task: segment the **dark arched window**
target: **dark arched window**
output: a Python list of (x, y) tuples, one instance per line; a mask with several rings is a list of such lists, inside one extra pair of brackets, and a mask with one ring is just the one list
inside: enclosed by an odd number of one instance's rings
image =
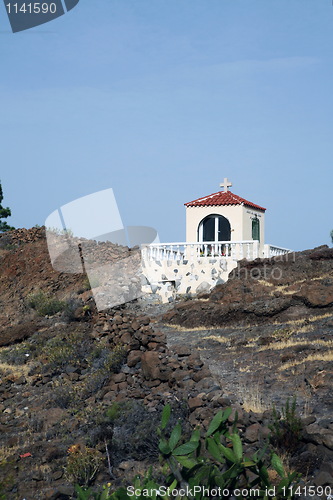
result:
[(204, 218), (200, 223), (198, 229), (198, 241), (202, 242), (215, 241), (230, 241), (231, 237), (231, 229), (230, 224), (228, 219), (221, 215), (216, 214), (212, 214)]

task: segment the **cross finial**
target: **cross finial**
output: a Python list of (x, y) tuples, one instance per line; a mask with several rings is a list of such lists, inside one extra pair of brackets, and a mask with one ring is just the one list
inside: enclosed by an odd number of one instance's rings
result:
[(224, 182), (220, 184), (221, 185), (219, 186), (224, 188), (224, 192), (228, 192), (229, 189), (228, 188), (232, 186), (232, 183), (226, 178), (224, 178)]

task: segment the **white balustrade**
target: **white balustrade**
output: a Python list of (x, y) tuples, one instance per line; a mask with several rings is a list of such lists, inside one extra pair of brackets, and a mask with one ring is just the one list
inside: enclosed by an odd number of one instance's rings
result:
[(292, 252), (292, 250), (281, 247), (276, 246), (268, 244), (265, 244), (264, 247), (264, 256), (267, 258), (269, 258), (284, 255)]
[(144, 259), (155, 261), (179, 261), (188, 260), (192, 261), (197, 259), (216, 258), (226, 258), (234, 260), (240, 260), (244, 258), (251, 260), (255, 259), (259, 257), (259, 241), (248, 240), (250, 241), (233, 241), (211, 242), (196, 242), (192, 243), (185, 242), (152, 244), (143, 246), (142, 250)]

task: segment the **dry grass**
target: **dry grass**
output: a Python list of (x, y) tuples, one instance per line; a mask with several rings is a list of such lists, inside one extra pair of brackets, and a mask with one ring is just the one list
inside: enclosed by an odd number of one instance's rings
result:
[(296, 340), (287, 339), (272, 343), (268, 345), (262, 346), (259, 349), (259, 351), (272, 350), (280, 350), (289, 348), (294, 347), (307, 346), (310, 344), (316, 346), (333, 347), (333, 340), (326, 341), (321, 339), (315, 340), (302, 339)]
[(10, 375), (18, 378), (22, 376), (27, 377), (31, 367), (27, 365), (13, 365), (6, 363), (0, 363), (0, 374), (3, 376), (8, 376)]
[(207, 331), (215, 329), (221, 329), (218, 327), (210, 327), (202, 326), (194, 328), (193, 327), (189, 328), (190, 327), (184, 327), (179, 325), (169, 324), (165, 324), (164, 326), (168, 328), (170, 328), (176, 331), (182, 332), (201, 331)]
[(0, 464), (1, 464), (5, 463), (8, 459), (13, 457), (14, 455), (18, 454), (19, 446), (10, 447), (6, 446), (0, 446)]
[(283, 325), (283, 324), (287, 325), (291, 325), (295, 326), (304, 324), (305, 326), (308, 322), (312, 323), (323, 319), (329, 318), (333, 318), (333, 314), (331, 313), (325, 313), (323, 314), (315, 315), (304, 318), (293, 320), (286, 321), (282, 322), (278, 321), (275, 321), (274, 324), (279, 325)]
[(302, 359), (298, 360), (291, 361), (278, 368), (281, 371), (303, 364), (315, 361), (333, 361), (333, 350), (327, 352), (319, 354), (312, 354)]
[[(324, 313), (326, 314), (315, 315), (300, 319), (280, 322), (281, 321), (274, 321), (273, 325), (286, 325), (295, 327), (294, 329), (289, 331), (287, 337), (297, 333), (306, 333), (312, 331), (315, 327), (311, 324), (317, 321), (328, 318), (333, 318), (333, 313)], [(228, 325), (227, 327), (219, 326), (208, 326), (190, 327), (186, 327), (175, 324), (166, 323), (165, 327), (181, 332), (190, 332), (205, 331), (209, 334), (210, 331), (219, 330), (238, 330), (240, 326)], [(211, 335), (207, 335), (204, 339), (210, 339), (217, 340), (222, 343), (225, 341), (221, 340), (218, 340), (218, 336)], [(253, 344), (248, 344), (249, 347), (254, 346), (254, 342), (260, 338), (260, 336), (256, 336), (256, 337), (248, 340)], [(280, 335), (278, 329), (276, 332), (276, 336)], [(227, 337), (221, 336), (222, 339)], [(286, 331), (283, 335), (286, 336)]]
[(313, 331), (314, 331), (315, 328), (313, 324), (306, 324), (302, 326), (297, 330), (297, 333), (307, 333)]
[(226, 344), (230, 344), (230, 337), (223, 336), (211, 335), (210, 336), (206, 336), (201, 340), (213, 340), (220, 343)]
[(329, 317), (333, 318), (333, 314), (331, 313), (326, 313), (324, 314), (315, 316), (311, 316), (307, 318), (308, 321), (313, 322), (318, 320), (321, 319), (329, 318)]
[(258, 280), (258, 283), (264, 286), (270, 287), (274, 287), (276, 286), (275, 284), (265, 280)]
[(270, 405), (264, 402), (260, 389), (258, 384), (249, 383), (249, 385), (244, 384), (239, 386), (238, 395), (241, 398), (243, 407), (246, 412), (252, 411), (255, 413), (261, 413), (270, 408)]
[(258, 346), (258, 342), (261, 337), (260, 335), (256, 335), (256, 336), (246, 340), (248, 340), (247, 344), (243, 347), (250, 348), (256, 347)]
[(164, 326), (173, 330), (181, 332), (189, 332), (206, 331), (209, 333), (210, 331), (219, 330), (238, 330), (241, 328), (238, 326), (229, 324), (226, 326), (219, 325), (211, 326), (186, 327), (182, 326), (176, 324), (164, 323)]
[(245, 367), (240, 367), (239, 370), (240, 372), (247, 373), (253, 372), (253, 365), (251, 364), (252, 365), (248, 365)]
[(271, 296), (272, 295), (277, 291), (282, 294), (286, 296), (295, 294), (297, 292), (294, 290), (288, 290), (287, 287), (289, 287), (285, 285), (283, 286), (277, 286), (275, 290), (271, 292)]
[(52, 467), (48, 464), (42, 464), (40, 465), (35, 465), (32, 469), (35, 473), (43, 475), (42, 476), (44, 481), (48, 481), (48, 483), (51, 479), (52, 471)]
[(275, 293), (276, 291), (281, 293), (285, 295), (288, 295), (293, 294), (297, 292), (296, 290), (289, 290), (287, 289), (291, 286), (300, 285), (310, 282), (323, 280), (327, 278), (331, 278), (331, 275), (332, 274), (328, 273), (321, 276), (309, 279), (310, 278), (305, 278), (301, 280), (296, 281), (290, 284), (280, 285), (276, 285), (273, 283), (269, 281), (263, 280), (258, 280), (258, 282), (262, 285), (270, 288), (274, 288), (275, 289), (270, 291), (271, 294)]

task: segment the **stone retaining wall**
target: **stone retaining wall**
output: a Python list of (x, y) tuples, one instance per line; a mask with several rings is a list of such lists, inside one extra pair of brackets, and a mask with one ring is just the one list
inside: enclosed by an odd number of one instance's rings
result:
[(222, 284), (227, 281), (229, 273), (237, 266), (237, 261), (223, 257), (215, 257), (213, 258), (200, 258), (193, 260), (151, 260), (145, 259), (142, 264), (143, 272), (147, 280), (147, 284), (141, 288), (146, 293), (152, 293), (158, 295), (161, 299), (163, 303), (171, 302), (178, 296), (192, 297), (200, 293), (207, 292), (217, 285)]

